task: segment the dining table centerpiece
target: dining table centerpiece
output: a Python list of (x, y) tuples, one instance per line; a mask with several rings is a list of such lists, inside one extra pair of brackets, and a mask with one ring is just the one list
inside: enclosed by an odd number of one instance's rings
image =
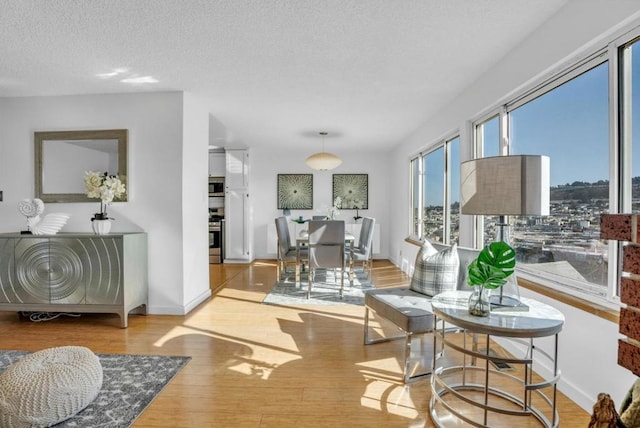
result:
[(328, 210), (327, 216), (327, 220), (336, 220), (337, 216), (340, 214), (339, 209), (341, 209), (342, 202), (342, 198), (338, 195), (334, 200), (332, 205)]
[(110, 230), (112, 218), (108, 217), (107, 208), (109, 204), (125, 195), (126, 189), (125, 185), (117, 175), (110, 175), (106, 172), (86, 171), (84, 178), (87, 197), (92, 198), (100, 199), (100, 211), (91, 218), (92, 228), (96, 234), (108, 234)]
[(468, 267), (468, 273), (467, 282), (469, 286), (474, 287), (468, 303), (469, 314), (474, 316), (485, 317), (490, 314), (490, 294), (491, 290), (500, 288), (507, 282), (507, 278), (514, 273), (516, 261), (516, 257), (515, 250), (509, 245), (502, 241), (496, 241), (484, 247), (480, 252), (478, 256)]

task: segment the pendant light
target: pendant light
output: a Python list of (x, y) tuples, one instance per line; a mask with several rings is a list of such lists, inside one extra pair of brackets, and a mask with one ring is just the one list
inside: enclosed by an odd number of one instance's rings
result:
[(314, 154), (308, 157), (305, 162), (307, 166), (313, 169), (318, 170), (330, 170), (335, 168), (339, 166), (343, 161), (337, 156), (331, 153), (324, 152), (324, 142), (327, 132), (320, 132), (319, 135), (322, 136), (322, 152)]

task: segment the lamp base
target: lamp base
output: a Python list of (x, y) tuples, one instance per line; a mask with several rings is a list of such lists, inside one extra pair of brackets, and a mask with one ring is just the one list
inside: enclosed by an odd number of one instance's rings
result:
[(490, 298), (490, 303), (491, 311), (497, 311), (495, 312), (506, 311), (520, 311), (525, 312), (529, 310), (529, 306), (523, 303), (515, 297), (510, 296), (506, 296), (492, 295)]

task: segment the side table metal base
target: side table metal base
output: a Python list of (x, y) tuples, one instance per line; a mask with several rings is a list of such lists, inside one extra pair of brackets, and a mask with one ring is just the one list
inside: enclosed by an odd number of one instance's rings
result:
[[(559, 415), (556, 409), (557, 384), (560, 378), (557, 362), (558, 352), (558, 336), (564, 322), (564, 316), (552, 307), (530, 299), (525, 302), (531, 309), (527, 312), (492, 312), (489, 317), (472, 317), (464, 304), (469, 293), (457, 291), (443, 293), (433, 298), (432, 305), (437, 324), (443, 326), (434, 331), (434, 351), (441, 348), (445, 358), (434, 359), (431, 382), (430, 416), (436, 426), (441, 427), (449, 426), (456, 421), (463, 422), (475, 427), (520, 426), (529, 422), (534, 422), (548, 428), (559, 427)], [(509, 342), (515, 350), (512, 356), (501, 356), (490, 349), (498, 346), (494, 338), (500, 338), (501, 343)], [(552, 337), (551, 347), (547, 346), (548, 352), (534, 344), (534, 339)], [(499, 365), (505, 363), (513, 367), (512, 371), (498, 371), (492, 363)], [(543, 368), (548, 375), (543, 377), (539, 371), (534, 377), (534, 361), (537, 368)], [(459, 330), (444, 328), (445, 323), (459, 327)]]

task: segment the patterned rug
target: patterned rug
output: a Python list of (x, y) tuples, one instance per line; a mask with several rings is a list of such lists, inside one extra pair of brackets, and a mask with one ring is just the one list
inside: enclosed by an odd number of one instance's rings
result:
[[(103, 371), (103, 382), (101, 390), (95, 400), (75, 416), (53, 426), (56, 427), (98, 427), (111, 428), (129, 427), (176, 374), (192, 358), (179, 356), (135, 355), (96, 354), (99, 358)], [(0, 373), (29, 352), (25, 351), (5, 350), (0, 350)]]
[(307, 300), (308, 278), (306, 273), (301, 274), (301, 284), (295, 284), (295, 273), (289, 273), (276, 283), (264, 299), (262, 303), (277, 305), (338, 305), (343, 304), (364, 305), (364, 290), (375, 288), (369, 280), (365, 272), (361, 269), (356, 269), (353, 286), (349, 285), (348, 275), (345, 274), (343, 298), (339, 296), (340, 284), (340, 275), (335, 278), (332, 271), (318, 269), (316, 273), (312, 287), (311, 297)]

